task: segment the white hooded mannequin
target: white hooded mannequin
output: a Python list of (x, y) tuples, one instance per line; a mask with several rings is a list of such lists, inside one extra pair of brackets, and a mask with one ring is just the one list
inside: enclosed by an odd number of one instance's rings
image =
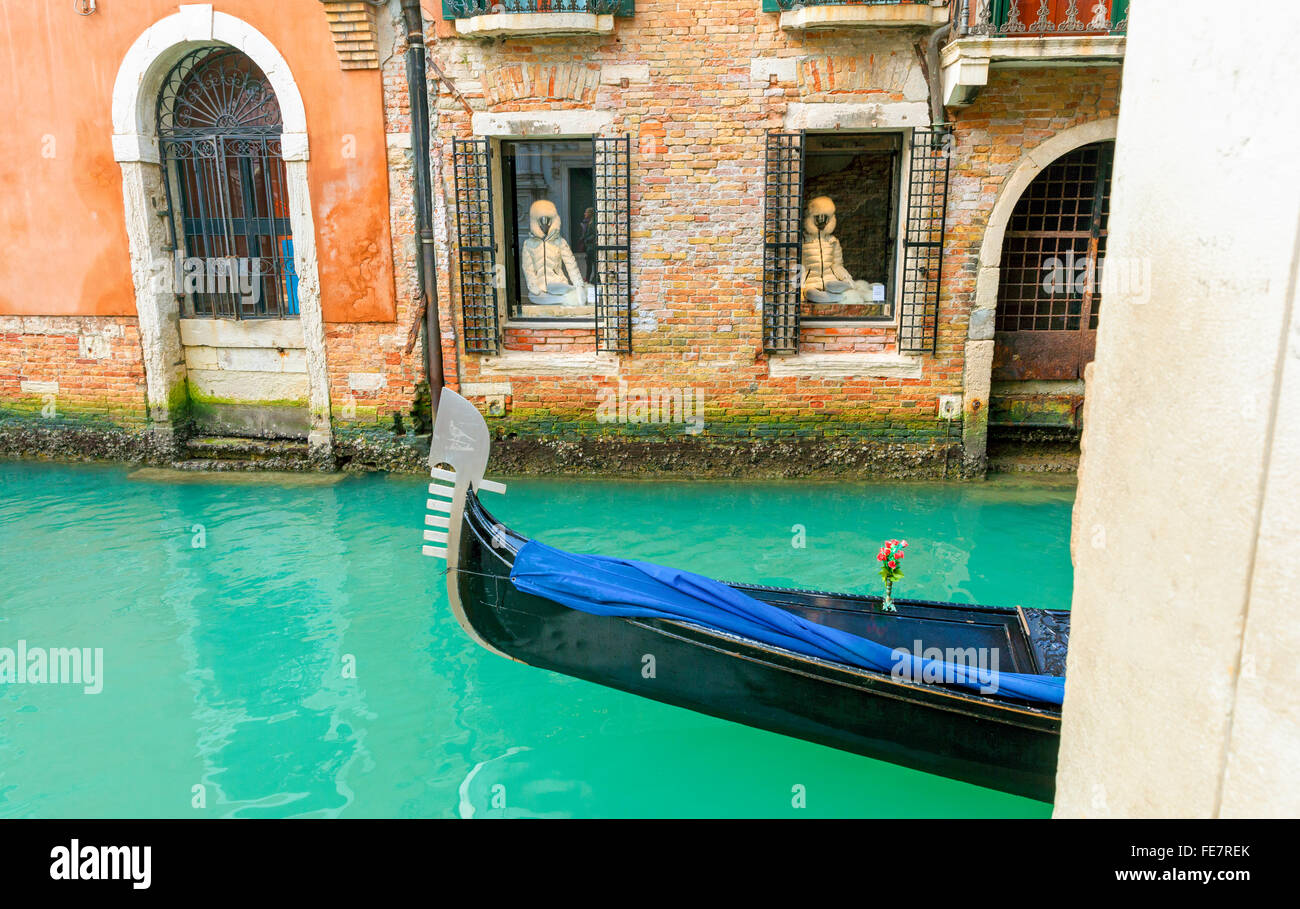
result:
[(802, 286), (805, 298), (811, 303), (836, 304), (865, 303), (871, 300), (872, 288), (868, 282), (855, 280), (844, 266), (842, 249), (838, 239), (833, 235), (837, 225), (834, 202), (828, 196), (817, 196), (810, 201), (804, 223)]
[(524, 243), (521, 265), (530, 300), (533, 304), (553, 306), (580, 306), (586, 304), (586, 290), (575, 258), (568, 243), (560, 234), (560, 220), (555, 205), (547, 200), (537, 200), (529, 208), (530, 235)]

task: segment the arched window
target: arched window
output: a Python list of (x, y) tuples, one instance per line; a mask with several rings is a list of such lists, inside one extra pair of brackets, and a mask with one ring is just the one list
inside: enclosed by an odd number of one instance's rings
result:
[(177, 292), (183, 296), (184, 317), (249, 319), (297, 318), (299, 310), (285, 166), (281, 146), (283, 127), (279, 104), (265, 74), (244, 54), (226, 46), (201, 48), (186, 55), (168, 74), (158, 101), (158, 128), (166, 182), (172, 244), (177, 260)]
[(1033, 180), (1018, 202), (1009, 222), (1003, 245), (996, 322), (997, 341), (993, 378), (1000, 380), (1033, 379), (1077, 379), (1093, 356), (1101, 297), (1101, 269), (1104, 258), (1110, 205), (1113, 140), (1080, 147), (1056, 160)]

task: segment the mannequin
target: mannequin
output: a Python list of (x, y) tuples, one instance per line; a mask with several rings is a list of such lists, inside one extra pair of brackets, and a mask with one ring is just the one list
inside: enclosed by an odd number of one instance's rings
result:
[(842, 248), (834, 233), (837, 225), (833, 200), (826, 196), (817, 196), (810, 201), (804, 223), (802, 286), (805, 299), (810, 303), (831, 304), (868, 304), (879, 306), (883, 300), (883, 286), (860, 280), (855, 280), (844, 266)]
[(529, 208), (530, 235), (523, 245), (522, 268), (530, 302), (537, 305), (556, 306), (581, 306), (586, 304), (586, 290), (574, 256), (568, 243), (560, 234), (560, 219), (555, 205), (547, 200), (537, 200)]
[(810, 201), (804, 223), (803, 262), (803, 286), (805, 298), (814, 303), (843, 303), (845, 293), (853, 288), (853, 278), (844, 267), (842, 250), (839, 241), (833, 236), (836, 225), (834, 202), (828, 196), (819, 196)]

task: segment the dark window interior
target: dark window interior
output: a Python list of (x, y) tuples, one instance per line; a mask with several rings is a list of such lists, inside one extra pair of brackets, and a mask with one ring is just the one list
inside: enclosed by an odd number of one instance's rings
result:
[(897, 256), (898, 205), (902, 144), (902, 135), (884, 133), (836, 134), (808, 134), (805, 141), (805, 163), (803, 201), (806, 214), (809, 201), (823, 195), (834, 201), (837, 226), (834, 233), (842, 249), (844, 266), (855, 281), (884, 286), (883, 300), (874, 300), (877, 293), (867, 293), (863, 303), (815, 304), (803, 301), (801, 315), (803, 319), (842, 319), (893, 320)]
[(520, 263), (524, 243), (529, 237), (529, 209), (535, 201), (546, 199), (555, 204), (561, 221), (560, 235), (568, 242), (581, 273), (578, 277), (590, 287), (594, 280), (595, 250), (586, 248), (591, 232), (583, 229), (584, 214), (590, 209), (594, 214), (595, 198), (593, 172), (594, 148), (591, 140), (550, 140), (503, 141), (501, 147), (505, 212), (507, 290), (511, 317), (515, 319), (541, 318), (549, 321), (564, 317), (588, 320), (594, 316), (594, 306), (574, 307), (571, 315), (540, 314), (530, 303)]

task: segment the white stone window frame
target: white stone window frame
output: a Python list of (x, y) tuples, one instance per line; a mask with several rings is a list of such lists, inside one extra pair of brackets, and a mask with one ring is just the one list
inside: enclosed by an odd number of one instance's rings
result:
[(234, 16), (214, 10), (212, 4), (180, 4), (177, 12), (150, 25), (129, 48), (118, 70), (112, 94), (112, 145), (122, 176), (130, 259), (145, 367), (148, 411), (155, 430), (170, 435), (173, 416), (170, 405), (174, 389), (186, 380), (172, 258), (164, 248), (170, 241), (159, 214), (166, 206), (156, 119), (156, 104), (167, 74), (186, 53), (204, 46), (223, 45), (237, 49), (253, 60), (266, 76), (276, 94), (283, 120), (282, 156), (285, 163), (302, 325), (309, 383), (310, 430), (307, 442), (313, 453), (328, 453), (332, 443), (329, 390), (314, 222), (308, 182), (309, 147), (305, 109), (300, 90), (283, 55), (256, 27)]
[[(472, 117), (472, 131), (475, 137), (488, 139), (491, 161), (494, 231), (496, 239), (496, 260), (500, 268), (502, 291), (498, 299), (498, 314), (502, 325), (539, 329), (550, 327), (573, 328), (596, 328), (595, 315), (570, 319), (512, 321), (510, 304), (505, 292), (504, 256), (508, 237), (505, 225), (507, 203), (503, 189), (502, 142), (554, 139), (590, 140), (613, 133), (614, 119), (612, 112), (581, 109), (572, 110), (499, 113), (477, 112)], [(498, 356), (480, 359), (485, 374), (502, 375), (566, 375), (570, 374), (611, 375), (617, 372), (617, 355), (582, 353), (544, 353), (504, 351)]]
[(923, 378), (923, 357), (919, 354), (903, 354), (898, 351), (898, 334), (902, 300), (904, 248), (912, 142), (915, 129), (930, 127), (931, 116), (927, 100), (898, 102), (793, 102), (787, 106), (782, 128), (785, 132), (822, 133), (903, 133), (899, 190), (894, 303), (892, 320), (816, 320), (813, 324), (822, 327), (850, 327), (865, 326), (894, 328), (893, 348), (883, 353), (838, 352), (828, 353), (811, 352), (768, 358), (769, 375), (814, 378)]

